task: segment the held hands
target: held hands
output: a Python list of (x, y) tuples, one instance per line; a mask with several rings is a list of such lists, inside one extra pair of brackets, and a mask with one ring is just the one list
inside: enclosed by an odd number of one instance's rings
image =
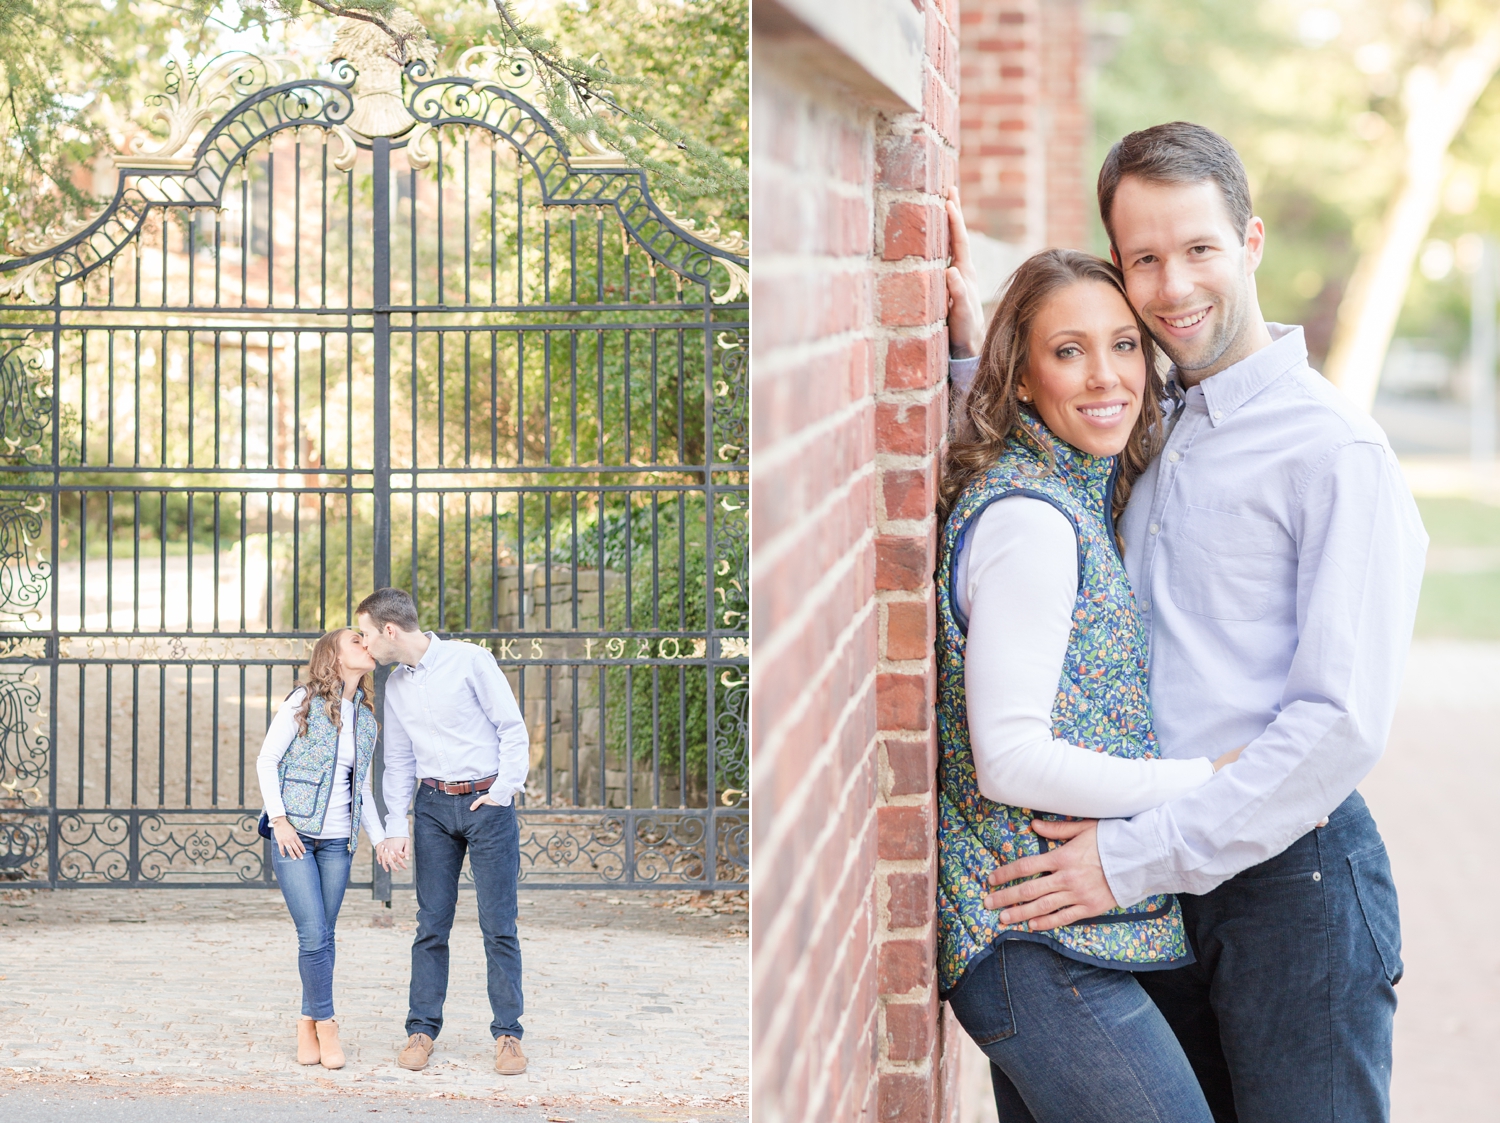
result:
[[(409, 837), (392, 837), (387, 838), (375, 847), (375, 858), (386, 871), (405, 870), (409, 863), (410, 843)], [(497, 799), (493, 799), (489, 791), (481, 794), (470, 804), (470, 810), (475, 810), (484, 805), (502, 806)]]
[(951, 264), (946, 273), (948, 292), (948, 331), (951, 357), (955, 359), (970, 358), (980, 353), (985, 332), (985, 321), (980, 295), (980, 282), (971, 255), (969, 239), (956, 187), (950, 187), (946, 207), (949, 225)]
[(408, 837), (389, 837), (375, 847), (375, 857), (384, 870), (406, 870), (408, 862), (409, 842)]
[(991, 888), (1018, 882), (984, 897), (985, 908), (1001, 911), (1000, 918), (1003, 924), (1016, 925), (1026, 920), (1029, 931), (1040, 931), (1063, 926), (1109, 911), (1118, 905), (1103, 874), (1097, 847), (1097, 820), (1067, 821), (1034, 820), (1031, 825), (1036, 834), (1049, 839), (1066, 841), (1060, 848), (1003, 865), (988, 876)]
[(279, 816), (271, 822), (275, 844), (284, 858), (301, 859), (305, 853), (305, 847), (298, 833), (285, 816)]

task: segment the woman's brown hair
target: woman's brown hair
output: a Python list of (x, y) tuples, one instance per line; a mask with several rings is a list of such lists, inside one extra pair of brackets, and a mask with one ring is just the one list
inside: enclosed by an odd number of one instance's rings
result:
[[(996, 463), (1010, 440), (1022, 407), (1017, 395), (1018, 385), (1028, 366), (1032, 325), (1043, 306), (1057, 291), (1082, 282), (1103, 283), (1115, 289), (1130, 308), (1120, 273), (1111, 263), (1083, 252), (1065, 249), (1052, 249), (1034, 255), (1021, 264), (1009, 280), (985, 336), (977, 374), (958, 411), (956, 428), (946, 453), (941, 490), (940, 514), (945, 518), (969, 483)], [(1112, 512), (1116, 518), (1123, 511), (1135, 479), (1145, 470), (1156, 450), (1161, 416), (1157, 350), (1143, 323), (1131, 308), (1140, 332), (1147, 377), (1141, 412), (1120, 455)]]
[[(323, 701), (325, 712), (337, 730), (341, 728), (341, 698), (344, 687), (343, 672), (338, 650), (341, 637), (354, 629), (338, 628), (325, 634), (315, 642), (306, 670), (306, 679), (299, 685), (307, 691), (294, 714), (299, 735), (306, 735), (309, 710), (315, 696)], [(373, 678), (368, 672), (360, 679), (359, 688), (362, 693), (361, 704), (373, 714)]]

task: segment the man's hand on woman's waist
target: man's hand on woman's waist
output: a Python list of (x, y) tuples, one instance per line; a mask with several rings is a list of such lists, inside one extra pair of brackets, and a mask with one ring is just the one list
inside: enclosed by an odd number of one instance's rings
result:
[(1025, 879), (984, 897), (985, 908), (1001, 911), (1000, 921), (1007, 925), (1020, 925), (1024, 920), (1029, 931), (1042, 931), (1100, 915), (1118, 906), (1104, 874), (1097, 847), (1097, 820), (1052, 821), (1034, 820), (1031, 827), (1040, 836), (1066, 843), (1052, 850), (1002, 865), (988, 876), (990, 886), (997, 887)]

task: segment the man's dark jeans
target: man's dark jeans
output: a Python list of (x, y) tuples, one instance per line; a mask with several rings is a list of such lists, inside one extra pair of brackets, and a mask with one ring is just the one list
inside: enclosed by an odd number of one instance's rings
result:
[(522, 964), (516, 925), (519, 864), (519, 831), (514, 806), (483, 805), (471, 811), (476, 795), (451, 796), (419, 783), (414, 803), (413, 841), (418, 928), (413, 946), (407, 1034), (424, 1033), (436, 1040), (443, 1024), (442, 1013), (449, 982), (449, 938), (455, 915), (460, 873), (466, 851), (469, 858), (486, 956), (488, 993), (492, 1014), (491, 1035), (522, 1038)]
[(1312, 831), (1274, 859), (1247, 870), (1206, 895), (1179, 897), (1198, 962), (1186, 968), (1137, 975), (1172, 1027), (1198, 1076), (1217, 1123), (1384, 1123), (1388, 1120), (1395, 990), (1402, 971), (1397, 898), (1385, 847), (1361, 796), (1355, 792), (1331, 815), (1327, 826)]

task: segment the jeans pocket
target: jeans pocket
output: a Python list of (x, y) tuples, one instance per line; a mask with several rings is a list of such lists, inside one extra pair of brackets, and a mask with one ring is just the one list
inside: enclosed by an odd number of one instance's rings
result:
[(1016, 1030), (1011, 1008), (1005, 974), (1003, 953), (1004, 947), (1002, 943), (997, 945), (984, 958), (973, 964), (948, 999), (950, 1007), (961, 1026), (981, 1048), (1013, 1036)]
[(1398, 899), (1385, 846), (1381, 845), (1350, 855), (1348, 859), (1359, 905), (1389, 983), (1393, 985), (1400, 981), (1404, 968), (1401, 958), (1401, 941)]

